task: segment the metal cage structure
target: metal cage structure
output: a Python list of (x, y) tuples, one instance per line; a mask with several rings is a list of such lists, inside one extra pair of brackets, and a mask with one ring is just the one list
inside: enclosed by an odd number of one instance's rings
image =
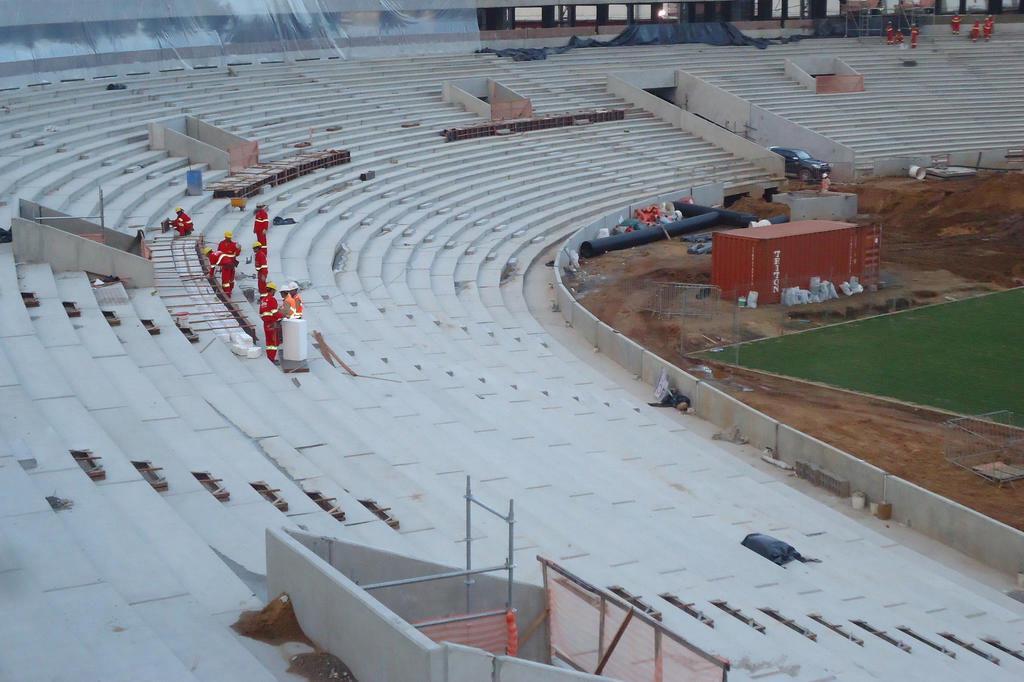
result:
[(984, 414), (954, 418), (944, 422), (947, 429), (944, 446), (946, 460), (992, 483), (1000, 486), (1024, 479), (1024, 416), (1004, 410)]
[(715, 285), (644, 280), (634, 288), (644, 293), (639, 309), (661, 319), (684, 318), (712, 318), (717, 314), (721, 293), (720, 288)]

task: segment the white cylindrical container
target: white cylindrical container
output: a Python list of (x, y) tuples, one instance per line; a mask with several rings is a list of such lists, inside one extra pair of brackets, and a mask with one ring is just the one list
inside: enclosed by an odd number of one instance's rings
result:
[(909, 166), (908, 176), (918, 180), (925, 180), (927, 172), (925, 168), (914, 165)]
[(866, 502), (866, 498), (865, 493), (858, 491), (852, 493), (851, 500), (853, 509), (858, 510), (863, 510), (865, 506)]
[(290, 318), (281, 321), (282, 333), (282, 356), (284, 360), (293, 361), (305, 361), (308, 356), (308, 326), (305, 319)]

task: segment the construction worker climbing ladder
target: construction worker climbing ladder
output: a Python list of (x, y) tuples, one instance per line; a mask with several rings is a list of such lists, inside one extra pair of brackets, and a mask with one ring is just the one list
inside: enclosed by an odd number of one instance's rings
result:
[(264, 295), (267, 291), (268, 261), (268, 255), (267, 250), (261, 242), (258, 241), (253, 244), (254, 258), (254, 264), (256, 273), (258, 289), (260, 296)]
[(274, 282), (266, 282), (267, 293), (261, 299), (259, 312), (263, 323), (264, 331), (266, 357), (272, 362), (276, 362), (280, 342), (279, 325), (282, 315), (275, 294), (277, 288)]
[(221, 269), (222, 283), (222, 287), (226, 296), (230, 298), (233, 290), (235, 278), (235, 270), (238, 264), (238, 258), (241, 253), (241, 249), (239, 245), (233, 241), (233, 233), (227, 230), (224, 234), (224, 238), (218, 245), (217, 250), (222, 256), (219, 263)]
[(266, 246), (268, 243), (267, 234), (270, 224), (269, 216), (266, 204), (258, 204), (254, 217), (254, 231), (256, 241)]

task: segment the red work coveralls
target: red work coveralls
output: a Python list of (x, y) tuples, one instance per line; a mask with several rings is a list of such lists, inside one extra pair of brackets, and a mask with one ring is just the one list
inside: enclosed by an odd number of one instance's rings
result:
[(266, 286), (268, 274), (268, 258), (267, 249), (265, 248), (256, 249), (254, 255), (254, 263), (257, 277), (258, 289), (260, 295), (266, 294), (267, 290)]
[(953, 35), (960, 35), (961, 17), (956, 13), (951, 20), (951, 29)]
[(179, 236), (186, 236), (193, 231), (193, 222), (189, 215), (183, 211), (178, 213), (176, 218), (171, 223), (172, 227), (176, 230)]
[(237, 266), (237, 259), (241, 252), (241, 248), (237, 243), (230, 239), (226, 238), (219, 243), (217, 249), (223, 256), (219, 262), (221, 267), (222, 283), (222, 287), (226, 295), (230, 297), (233, 289), (235, 277), (235, 269)]
[(994, 19), (988, 17), (983, 24), (982, 29), (985, 42), (989, 41), (993, 33), (994, 27)]
[(268, 212), (264, 209), (259, 209), (255, 212), (254, 223), (254, 231), (256, 240), (265, 246), (268, 244), (267, 239), (267, 233), (270, 223)]
[(980, 30), (980, 21), (975, 21), (971, 29), (970, 34), (970, 38), (972, 42), (976, 42), (979, 36)]
[(914, 49), (917, 47), (918, 38), (919, 34), (919, 30), (917, 26), (913, 26), (911, 30), (911, 48)]
[(281, 314), (275, 297), (273, 291), (269, 291), (261, 300), (260, 313), (264, 327), (266, 357), (273, 363), (276, 359), (280, 341), (279, 339), (278, 324), (281, 319)]

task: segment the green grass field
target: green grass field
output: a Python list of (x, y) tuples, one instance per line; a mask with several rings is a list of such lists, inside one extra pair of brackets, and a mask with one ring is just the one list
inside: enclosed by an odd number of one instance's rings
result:
[[(1019, 289), (952, 303), (938, 305), (746, 344), (739, 347), (739, 365), (967, 414), (1006, 409), (1024, 415), (1024, 291)], [(735, 362), (734, 347), (725, 352), (704, 354), (708, 359)]]

